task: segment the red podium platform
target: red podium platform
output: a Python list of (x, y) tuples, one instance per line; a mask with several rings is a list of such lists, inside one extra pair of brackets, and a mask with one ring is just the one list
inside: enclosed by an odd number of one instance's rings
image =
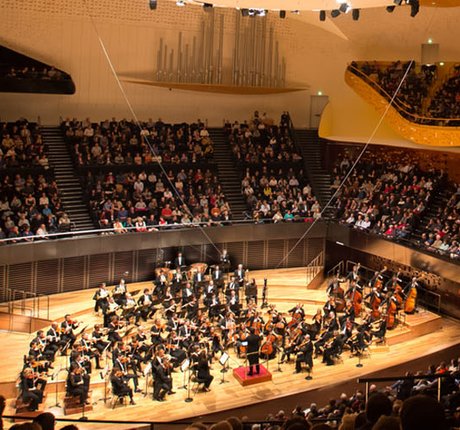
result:
[(260, 363), (260, 374), (254, 374), (251, 376), (248, 375), (249, 367), (241, 367), (233, 369), (233, 375), (238, 382), (243, 386), (253, 385), (264, 382), (271, 381), (272, 379), (272, 374)]

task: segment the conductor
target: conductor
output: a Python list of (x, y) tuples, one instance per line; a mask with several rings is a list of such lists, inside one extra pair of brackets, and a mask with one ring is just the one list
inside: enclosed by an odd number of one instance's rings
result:
[(258, 374), (260, 373), (259, 356), (259, 349), (261, 341), (261, 337), (255, 334), (254, 328), (250, 328), (250, 334), (247, 338), (247, 355), (249, 363), (249, 368), (248, 375), (251, 376), (253, 375), (253, 366), (255, 366), (255, 373)]

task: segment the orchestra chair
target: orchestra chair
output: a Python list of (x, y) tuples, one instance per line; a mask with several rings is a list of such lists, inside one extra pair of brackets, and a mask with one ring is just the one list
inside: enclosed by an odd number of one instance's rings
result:
[(112, 388), (112, 396), (111, 405), (111, 409), (116, 409), (114, 408), (118, 405), (116, 404), (122, 404), (126, 407), (128, 403), (128, 401), (126, 401), (126, 398), (130, 396), (129, 395), (128, 393), (116, 393)]

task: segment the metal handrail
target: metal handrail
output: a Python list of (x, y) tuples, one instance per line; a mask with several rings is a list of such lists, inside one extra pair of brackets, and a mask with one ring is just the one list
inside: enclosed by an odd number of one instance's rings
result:
[(306, 281), (307, 285), (323, 270), (324, 266), (324, 251), (321, 251), (306, 267)]
[(345, 265), (344, 261), (342, 260), (338, 263), (332, 268), (327, 272), (327, 277), (334, 277), (337, 272), (341, 274), (343, 272)]
[(438, 379), (439, 381), (437, 388), (438, 401), (442, 400), (441, 399), (441, 393), (442, 379), (445, 378), (452, 377), (451, 373), (442, 373), (444, 374), (423, 375), (405, 376), (383, 377), (376, 377), (358, 378), (357, 381), (358, 384), (365, 384), (366, 404), (369, 396), (369, 383), (382, 382), (388, 382), (402, 380), (413, 380), (434, 379)]

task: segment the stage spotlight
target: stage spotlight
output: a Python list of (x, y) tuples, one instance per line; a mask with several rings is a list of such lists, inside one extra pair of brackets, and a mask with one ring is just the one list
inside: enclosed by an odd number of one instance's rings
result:
[(360, 9), (353, 9), (352, 12), (352, 17), (354, 21), (358, 21), (360, 16)]
[(348, 8), (348, 4), (346, 3), (342, 3), (339, 8), (340, 12), (345, 13), (347, 12)]
[(244, 18), (245, 17), (249, 16), (249, 9), (243, 9), (245, 8), (241, 9), (241, 14)]
[(336, 10), (332, 10), (331, 13), (331, 17), (334, 18), (338, 17), (341, 13), (340, 10), (334, 9)]
[(279, 12), (279, 16), (281, 19), (285, 19), (286, 17), (286, 11), (284, 10), (280, 10)]
[(320, 21), (325, 21), (326, 19), (326, 12), (323, 10), (321, 10), (319, 16)]
[(185, 2), (182, 0), (178, 0), (177, 2), (176, 0), (176, 5), (180, 7), (184, 7), (185, 6)]
[(156, 10), (157, 8), (157, 0), (149, 0), (149, 8), (152, 10)]
[(394, 4), (398, 6), (401, 6), (402, 2), (402, 0), (394, 0)]
[(414, 17), (418, 14), (420, 7), (420, 5), (419, 0), (411, 0), (409, 3), (411, 7), (411, 12), (410, 16), (413, 17)]
[(203, 8), (205, 11), (209, 11), (213, 8), (213, 4), (207, 3), (203, 3)]
[(395, 6), (387, 6), (386, 9), (388, 13), (392, 13), (395, 9)]

